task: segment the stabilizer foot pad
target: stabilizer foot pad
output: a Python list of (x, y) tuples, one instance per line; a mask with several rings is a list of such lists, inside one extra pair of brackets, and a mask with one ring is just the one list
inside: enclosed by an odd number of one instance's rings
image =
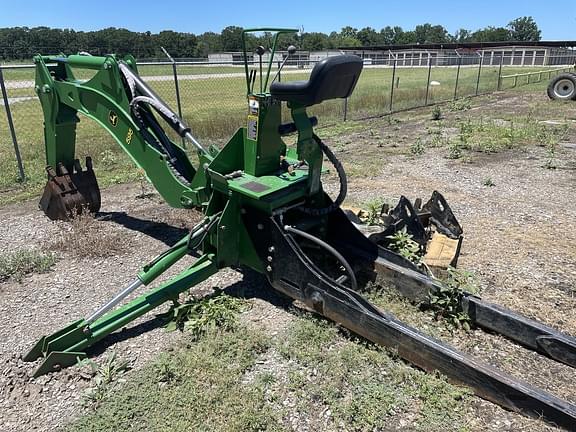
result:
[(70, 352), (52, 351), (46, 358), (40, 366), (35, 372), (33, 376), (35, 378), (50, 372), (55, 372), (67, 367), (75, 365), (79, 361), (86, 358), (86, 353), (82, 352)]

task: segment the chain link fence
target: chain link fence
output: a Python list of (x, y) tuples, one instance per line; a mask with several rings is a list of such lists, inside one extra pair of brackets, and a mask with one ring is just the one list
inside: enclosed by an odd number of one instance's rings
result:
[[(310, 114), (318, 116), (322, 125), (351, 119), (357, 120), (455, 100), (547, 80), (556, 74), (573, 69), (573, 58), (549, 59), (546, 65), (521, 66), (514, 64), (514, 60), (505, 56), (485, 58), (477, 56), (407, 58), (365, 59), (365, 66), (353, 95), (347, 100), (331, 100), (310, 108)], [(194, 135), (203, 143), (222, 143), (246, 122), (246, 87), (244, 67), (237, 61), (202, 62), (177, 60), (172, 62), (138, 62), (138, 71), (143, 78), (191, 127)], [(0, 193), (18, 187), (18, 181), (40, 185), (44, 183), (43, 114), (34, 91), (34, 65), (0, 65), (0, 83), (3, 97), (0, 110)], [(108, 171), (110, 182), (139, 178), (132, 163), (103, 128), (88, 119), (82, 119), (77, 128), (77, 157), (89, 155), (93, 157), (97, 169)], [(297, 59), (293, 62), (288, 61), (278, 77), (281, 81), (307, 79), (315, 62)], [(89, 79), (93, 71), (78, 70), (77, 79)], [(271, 77), (275, 75), (281, 62), (274, 61)], [(284, 110), (284, 119), (288, 121), (288, 111)], [(255, 88), (259, 88), (258, 73)]]

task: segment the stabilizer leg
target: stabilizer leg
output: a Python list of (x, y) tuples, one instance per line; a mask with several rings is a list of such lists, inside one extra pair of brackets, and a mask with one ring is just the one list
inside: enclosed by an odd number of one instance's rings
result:
[(47, 357), (35, 373), (34, 377), (75, 364), (77, 360), (86, 357), (85, 350), (106, 336), (160, 305), (170, 300), (176, 300), (179, 294), (206, 279), (218, 271), (212, 254), (204, 254), (190, 267), (167, 282), (115, 310), (111, 310), (139, 286), (149, 284), (197, 245), (218, 222), (220, 216), (216, 215), (204, 219), (186, 236), (165, 252), (146, 265), (135, 280), (87, 318), (73, 322), (64, 328), (51, 335), (42, 337), (23, 358), (24, 361), (33, 361), (42, 357)]
[(86, 357), (85, 350), (108, 335), (162, 304), (170, 300), (176, 299), (179, 294), (208, 278), (219, 270), (212, 260), (213, 256), (205, 255), (200, 258), (189, 268), (172, 279), (122, 307), (106, 314), (91, 324), (86, 320), (80, 320), (49, 336), (44, 336), (36, 344), (29, 353), (24, 356), (23, 361), (33, 361), (43, 356), (47, 357), (35, 373), (34, 377), (75, 364), (77, 360)]

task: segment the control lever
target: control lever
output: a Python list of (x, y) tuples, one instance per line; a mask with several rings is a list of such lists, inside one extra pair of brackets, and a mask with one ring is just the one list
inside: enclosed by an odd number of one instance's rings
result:
[(287, 55), (283, 61), (272, 81), (272, 83), (279, 77), (280, 73), (290, 56), (294, 55), (296, 53), (297, 49), (294, 45), (290, 45), (287, 49)]
[(268, 50), (262, 46), (258, 46), (255, 51), (256, 53), (259, 57), (259, 61), (260, 81), (260, 93), (262, 93), (264, 89), (263, 88), (263, 81), (262, 58), (263, 54)]

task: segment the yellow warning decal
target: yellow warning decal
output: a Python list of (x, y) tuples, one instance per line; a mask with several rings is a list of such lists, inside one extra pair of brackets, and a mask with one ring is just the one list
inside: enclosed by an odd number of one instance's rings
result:
[(247, 138), (255, 141), (257, 140), (258, 126), (258, 116), (248, 115), (247, 118)]

